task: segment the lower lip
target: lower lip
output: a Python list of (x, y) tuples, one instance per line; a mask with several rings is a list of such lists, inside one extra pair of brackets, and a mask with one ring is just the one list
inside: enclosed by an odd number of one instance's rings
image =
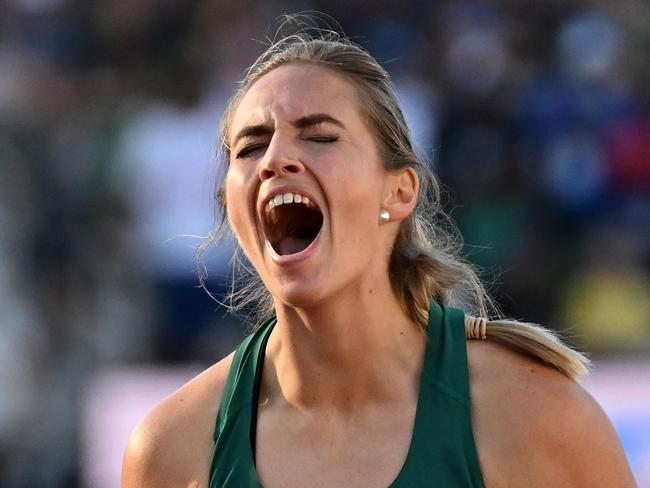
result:
[(266, 246), (273, 261), (278, 264), (283, 265), (291, 264), (303, 261), (310, 257), (315, 251), (321, 239), (322, 227), (321, 229), (313, 241), (303, 250), (297, 253), (286, 255), (279, 255), (273, 248), (269, 241), (265, 239)]

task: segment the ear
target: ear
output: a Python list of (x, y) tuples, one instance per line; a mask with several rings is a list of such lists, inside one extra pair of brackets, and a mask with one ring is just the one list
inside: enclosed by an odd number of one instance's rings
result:
[(385, 188), (384, 197), (381, 203), (382, 209), (387, 210), (390, 214), (390, 221), (400, 221), (408, 217), (413, 210), (416, 204), (419, 188), (419, 179), (417, 174), (413, 168), (408, 167), (396, 171), (392, 171), (388, 174)]

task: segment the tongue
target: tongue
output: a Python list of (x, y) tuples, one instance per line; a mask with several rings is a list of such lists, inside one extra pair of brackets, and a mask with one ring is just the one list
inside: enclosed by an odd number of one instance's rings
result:
[(292, 254), (297, 253), (307, 248), (311, 241), (309, 239), (290, 236), (288, 236), (281, 239), (277, 246), (280, 255), (288, 255)]

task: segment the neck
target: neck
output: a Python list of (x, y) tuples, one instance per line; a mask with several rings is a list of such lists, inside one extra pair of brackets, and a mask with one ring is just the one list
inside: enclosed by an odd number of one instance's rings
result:
[(268, 387), (266, 393), (270, 399), (277, 398), (285, 401), (297, 408), (318, 408), (351, 409), (381, 401), (391, 401), (417, 392), (426, 341), (426, 336), (418, 326), (410, 321), (390, 288), (387, 281), (383, 287), (362, 287), (354, 292), (347, 291), (332, 299), (308, 309), (300, 309), (281, 305), (276, 307), (278, 322), (268, 342), (264, 381)]

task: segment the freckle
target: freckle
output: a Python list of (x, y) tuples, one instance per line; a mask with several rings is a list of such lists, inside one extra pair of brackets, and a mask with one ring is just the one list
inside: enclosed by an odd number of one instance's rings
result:
[(402, 335), (403, 337), (404, 333), (403, 331), (402, 331), (400, 331), (400, 335)]
[(372, 294), (373, 293), (373, 289), (369, 289), (369, 294)]
[(532, 373), (536, 372), (535, 371), (534, 368), (529, 368), (529, 372)]

